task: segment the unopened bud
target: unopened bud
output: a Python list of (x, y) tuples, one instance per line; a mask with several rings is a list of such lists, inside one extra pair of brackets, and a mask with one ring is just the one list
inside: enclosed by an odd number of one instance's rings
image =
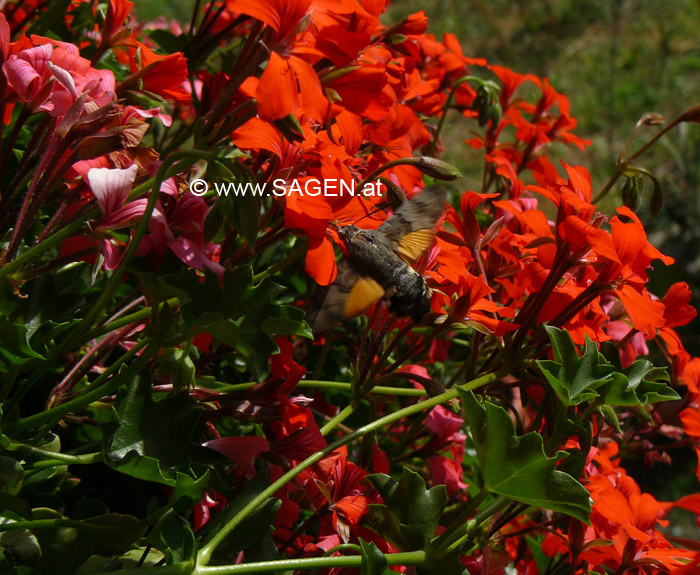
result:
[(639, 208), (641, 197), (641, 193), (643, 189), (643, 180), (641, 174), (635, 174), (631, 176), (628, 176), (622, 188), (621, 193), (623, 205), (635, 211)]
[(418, 159), (417, 166), (423, 173), (437, 179), (447, 181), (451, 181), (462, 177), (461, 172), (456, 168), (450, 164), (438, 159), (426, 156), (422, 156)]

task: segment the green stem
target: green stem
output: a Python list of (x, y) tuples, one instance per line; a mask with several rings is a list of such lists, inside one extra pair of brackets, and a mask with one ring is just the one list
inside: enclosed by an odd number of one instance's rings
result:
[[(426, 397), (427, 393), (422, 389), (418, 389), (393, 386), (376, 386), (370, 390), (370, 393), (382, 395), (390, 395), (410, 397)], [(302, 380), (297, 383), (297, 387), (313, 388), (335, 390), (348, 391), (352, 391), (352, 384), (345, 382), (341, 382), (317, 380)], [(258, 382), (246, 382), (248, 383), (224, 385), (217, 387), (216, 391), (227, 392), (244, 391), (258, 385)]]
[[(335, 567), (360, 568), (362, 563), (362, 558), (359, 554), (351, 556), (317, 557), (260, 562), (232, 565), (226, 565), (211, 567), (198, 564), (193, 573), (197, 575), (226, 575), (238, 573), (247, 573), (286, 572), (317, 568), (322, 569)], [(425, 553), (423, 550), (390, 554), (385, 555), (388, 565), (421, 565), (425, 560)], [(137, 575), (142, 571), (133, 572)]]
[(478, 494), (469, 500), (455, 518), (451, 521), (449, 526), (445, 530), (432, 544), (438, 553), (446, 547), (452, 544), (455, 540), (462, 537), (461, 531), (466, 527), (465, 524), (470, 516), (476, 512), (479, 506), (485, 499), (490, 492), (484, 486)]
[(110, 572), (114, 575), (189, 575), (200, 572), (193, 570), (192, 562), (187, 561), (167, 565), (148, 567), (138, 567), (123, 569)]
[(467, 76), (461, 78), (455, 82), (443, 107), (443, 113), (440, 118), (428, 152), (428, 156), (434, 156), (440, 134), (443, 128), (448, 111), (452, 104), (456, 91), (460, 85), (468, 81), (473, 80), (482, 83), (482, 79), (471, 76)]
[[(75, 465), (90, 464), (102, 461), (102, 452), (97, 452), (79, 455), (72, 455), (64, 453), (53, 452), (32, 446), (27, 444), (15, 443), (10, 443), (6, 449), (10, 451), (20, 450), (27, 451), (31, 454), (42, 458), (42, 463), (48, 462), (54, 464), (68, 464)], [(40, 466), (35, 464), (34, 467)]]
[(511, 501), (504, 497), (499, 497), (485, 509), (477, 514), (474, 518), (468, 521), (466, 527), (466, 532), (463, 536), (448, 547), (445, 553), (447, 555), (459, 548), (464, 542), (473, 538), (476, 530), (480, 528), (481, 524), (485, 521), (489, 519)]
[[(136, 322), (144, 321), (152, 315), (153, 308), (149, 306), (134, 313), (124, 316), (91, 331), (85, 334), (84, 340), (89, 341), (108, 333)], [(158, 305), (168, 304), (171, 308), (178, 307), (181, 303), (179, 298), (173, 297)]]
[[(339, 448), (376, 430), (381, 429), (405, 417), (419, 413), (456, 398), (458, 387), (444, 393), (409, 406), (376, 420), (333, 442), (320, 451), (310, 456), (286, 473), (251, 500), (202, 547), (198, 554), (198, 565), (206, 565), (210, 559), (214, 551), (237, 526), (252, 512), (257, 509), (270, 497), (305, 470), (334, 452)], [(461, 387), (466, 391), (479, 388), (495, 381), (501, 377), (501, 373), (495, 372), (477, 378)]]
[(319, 430), (324, 437), (354, 412), (354, 408), (351, 403), (342, 410)]

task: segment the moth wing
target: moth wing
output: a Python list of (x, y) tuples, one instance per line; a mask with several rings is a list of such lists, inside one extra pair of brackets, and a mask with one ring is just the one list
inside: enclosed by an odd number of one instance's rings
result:
[(395, 212), (379, 229), (386, 237), (395, 243), (395, 252), (409, 265), (414, 266), (433, 243), (435, 235), (435, 226), (444, 211), (446, 191), (441, 187), (428, 187), (413, 199), (401, 205)]
[(419, 230), (428, 230), (432, 233), (437, 222), (443, 213), (446, 199), (446, 191), (441, 187), (429, 187), (414, 198), (401, 205), (378, 229), (389, 239), (398, 243), (401, 238)]
[(423, 229), (408, 234), (400, 238), (396, 243), (396, 251), (400, 258), (411, 266), (415, 266), (420, 258), (431, 246), (435, 237), (434, 229)]
[(363, 276), (347, 261), (343, 261), (339, 266), (337, 278), (333, 284), (324, 288), (317, 289), (309, 304), (306, 314), (306, 318), (314, 334), (318, 335), (344, 320), (361, 314), (377, 301), (384, 296), (385, 290), (379, 283), (367, 276)]

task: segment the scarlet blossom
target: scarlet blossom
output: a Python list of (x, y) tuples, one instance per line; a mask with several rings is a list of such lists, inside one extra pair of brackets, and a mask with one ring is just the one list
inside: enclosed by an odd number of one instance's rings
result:
[(599, 473), (592, 477), (587, 485), (594, 503), (591, 518), (591, 527), (586, 531), (585, 541), (607, 540), (611, 543), (607, 546), (595, 545), (585, 546), (579, 557), (597, 565), (605, 565), (614, 569), (631, 568), (635, 566), (652, 564), (659, 568), (672, 569), (680, 567), (692, 557), (693, 553), (684, 549), (674, 548), (656, 527), (666, 525), (663, 516), (674, 504), (658, 501), (648, 493), (642, 493), (637, 484), (618, 467), (614, 473), (608, 472)]
[(680, 375), (680, 380), (688, 387), (689, 391), (697, 396), (700, 395), (700, 358), (694, 356), (685, 366)]
[(693, 442), (695, 451), (698, 459), (698, 463), (696, 471), (696, 474), (700, 480), (700, 411), (697, 405), (684, 409), (679, 414), (685, 434), (691, 438)]
[(614, 260), (607, 259), (606, 266), (600, 277), (617, 283), (618, 287), (614, 293), (621, 301), (635, 327), (649, 339), (654, 335), (657, 329), (664, 326), (664, 305), (650, 298), (644, 284), (647, 280), (647, 270), (652, 260), (659, 259), (667, 265), (673, 263), (673, 258), (665, 256), (650, 244), (640, 220), (632, 211), (625, 207), (617, 208), (619, 215), (632, 219), (630, 223), (624, 223), (617, 215), (611, 220), (612, 240), (617, 256)]
[(363, 484), (366, 473), (363, 469), (348, 461), (346, 452), (343, 448), (337, 455), (333, 455), (319, 463), (319, 479), (317, 485), (326, 498), (332, 511), (332, 519), (334, 528), (339, 535), (347, 542), (353, 529), (358, 527), (362, 516), (367, 512), (368, 500), (364, 493), (366, 488)]
[(328, 109), (328, 102), (324, 94), (317, 74), (309, 63), (294, 52), (294, 38), (303, 26), (303, 19), (311, 4), (311, 0), (265, 0), (261, 1), (239, 0), (227, 0), (226, 5), (229, 10), (245, 13), (269, 25), (276, 33), (269, 59), (256, 89), (256, 98), (258, 102), (258, 113), (261, 119), (271, 121), (283, 118), (291, 114), (306, 115), (318, 122), (324, 122)]
[(372, 34), (376, 32), (379, 24), (379, 16), (384, 10), (383, 2), (375, 2), (374, 10), (371, 2), (357, 2), (353, 0), (335, 0), (331, 2), (324, 0), (314, 0), (311, 4), (311, 14), (312, 24), (308, 33), (304, 40), (308, 43), (310, 48), (326, 57), (337, 67), (342, 68), (358, 57), (360, 52), (371, 43)]
[(188, 70), (187, 61), (181, 51), (166, 55), (156, 55), (148, 46), (133, 38), (124, 42), (128, 47), (129, 64), (132, 75), (121, 84), (120, 89), (128, 88), (137, 86), (144, 91), (160, 96), (166, 100), (183, 101), (191, 101), (191, 94), (183, 88), (183, 84), (187, 82)]
[(214, 490), (208, 489), (204, 494), (200, 502), (193, 508), (194, 522), (194, 530), (197, 531), (209, 522), (211, 515), (211, 510), (221, 511), (226, 506), (227, 500), (223, 495)]
[(280, 418), (267, 423), (270, 433), (266, 434), (270, 442), (270, 449), (271, 453), (290, 463), (300, 461), (325, 447), (326, 443), (309, 409), (301, 405), (286, 401)]
[(127, 39), (132, 31), (122, 28), (134, 5), (130, 0), (110, 0), (108, 6), (101, 38), (100, 47), (108, 47)]

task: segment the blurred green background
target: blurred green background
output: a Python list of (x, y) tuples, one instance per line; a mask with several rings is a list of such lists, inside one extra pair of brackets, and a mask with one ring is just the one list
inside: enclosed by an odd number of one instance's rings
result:
[[(700, 102), (700, 2), (688, 0), (424, 0), (394, 0), (383, 20), (391, 24), (410, 14), (424, 9), (430, 20), (429, 31), (439, 37), (445, 32), (453, 33), (460, 39), (465, 55), (486, 58), (489, 63), (507, 66), (518, 72), (548, 77), (555, 88), (569, 97), (572, 115), (579, 120), (578, 135), (593, 141), (585, 155), (574, 148), (559, 148), (556, 153), (570, 164), (585, 165), (592, 173), (595, 192), (601, 189), (614, 170), (615, 163), (639, 117), (648, 112), (657, 112), (668, 120)], [(652, 275), (652, 292), (662, 294), (674, 281), (687, 281), (696, 295), (694, 305), (700, 307), (700, 194), (700, 124), (683, 124), (659, 142), (635, 164), (656, 174), (664, 194), (664, 209), (656, 220), (649, 215), (648, 205), (652, 184), (645, 179), (642, 205), (638, 211), (654, 244), (679, 262), (668, 270), (659, 263)], [(640, 482), (660, 499), (677, 497), (677, 493), (698, 491), (694, 469), (696, 458), (690, 450), (674, 454), (673, 467), (653, 474), (629, 461), (630, 470)], [(479, 190), (481, 164), (477, 155), (463, 144), (473, 126), (464, 121), (453, 111), (444, 136), (446, 150), (444, 158), (461, 168), (467, 175), (466, 187)], [(143, 21), (164, 17), (189, 22), (194, 0), (135, 0), (137, 16)], [(700, 355), (700, 337), (697, 319), (681, 333), (692, 355)], [(652, 135), (658, 128), (642, 128), (631, 149), (635, 150)], [(675, 523), (687, 536), (694, 527), (689, 513)], [(603, 207), (608, 212), (619, 203), (620, 182)], [(674, 478), (670, 483), (666, 471)]]

